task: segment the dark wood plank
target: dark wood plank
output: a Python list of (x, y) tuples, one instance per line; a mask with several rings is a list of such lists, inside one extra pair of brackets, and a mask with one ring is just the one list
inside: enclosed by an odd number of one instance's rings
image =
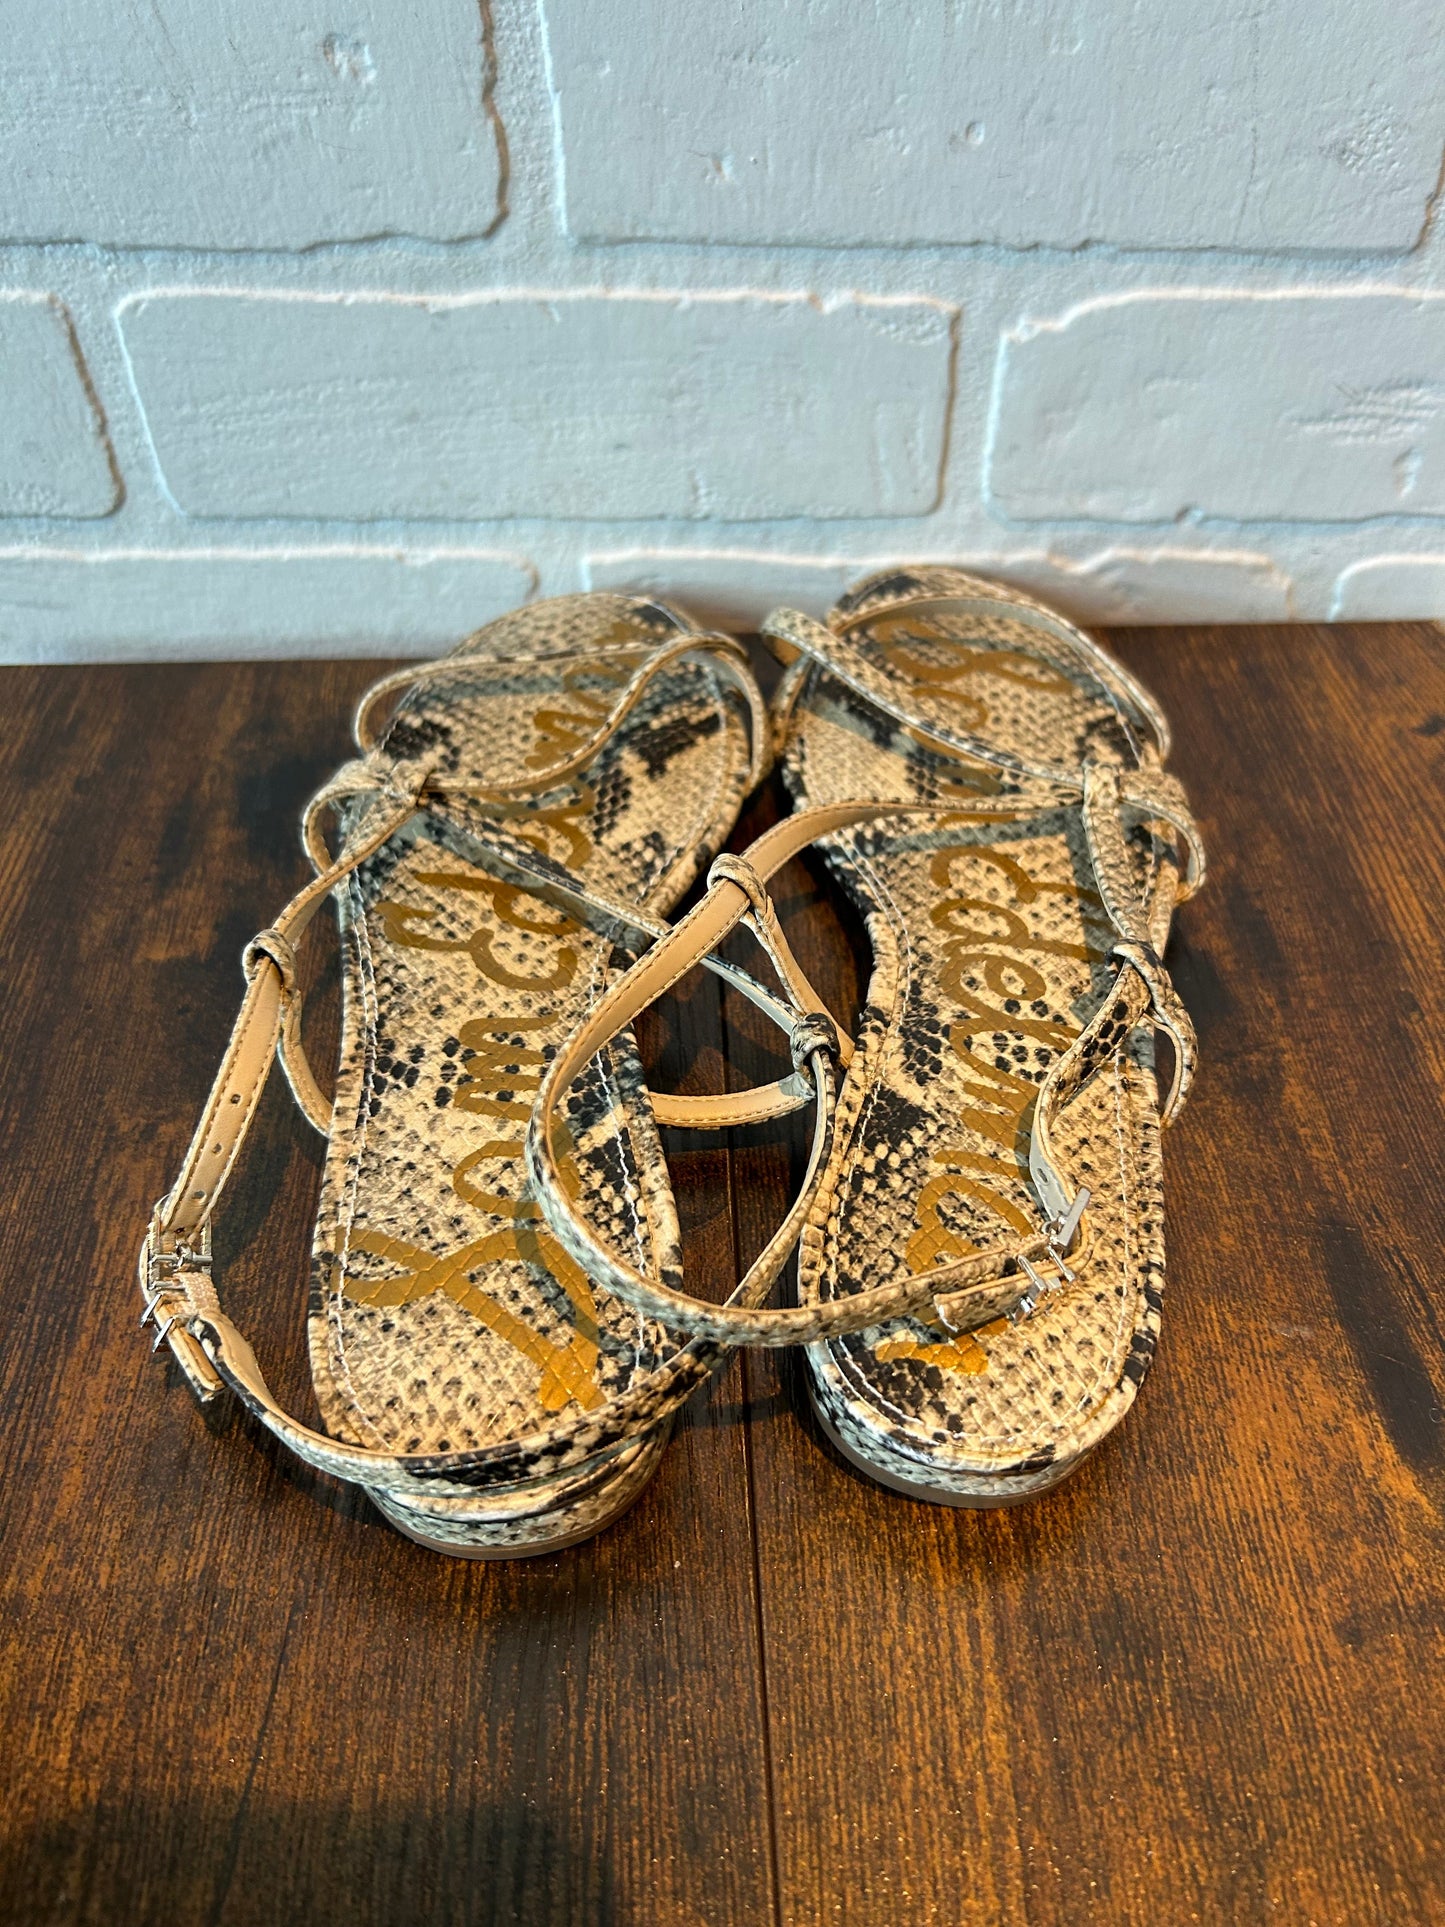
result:
[[(1203, 1068), (1195, 1098), (1167, 1147), (1172, 1288), (1156, 1372), (1121, 1434), (1057, 1493), (1019, 1512), (961, 1513), (909, 1503), (857, 1477), (818, 1439), (788, 1366), (749, 1361), (761, 1589), (783, 1920), (946, 1923), (1433, 1922), (1445, 1920), (1445, 1424), (1445, 1318), (1438, 1295), (1445, 1178), (1441, 806), (1445, 768), (1445, 641), (1417, 627), (1121, 632), (1112, 641), (1165, 700), (1214, 860), (1209, 890), (1184, 910), (1173, 970), (1202, 1030)], [(738, 1192), (741, 1255), (756, 1250), (797, 1172), (796, 1140), (752, 1157)], [(787, 923), (805, 965), (843, 1009), (857, 976), (803, 886)], [(735, 1073), (759, 1067), (739, 1043)]]
[[(132, 1251), (146, 1203), (167, 1180), (233, 1012), (239, 947), (299, 879), (295, 809), (344, 749), (344, 713), (372, 665), (9, 672), (3, 877), (6, 1225), (0, 1403), (5, 1429), (0, 1918), (18, 1921), (995, 1921), (1445, 1921), (1440, 1783), (1444, 1345), (1432, 1292), (1441, 1224), (1441, 797), (1445, 696), (1441, 637), (1414, 629), (1124, 632), (1114, 640), (1169, 704), (1215, 858), (1211, 890), (1185, 913), (1174, 971), (1202, 1026), (1206, 1068), (1169, 1153), (1172, 1293), (1161, 1361), (1125, 1431), (1061, 1492), (1018, 1514), (957, 1514), (914, 1505), (858, 1479), (818, 1441), (788, 1365), (754, 1358), (688, 1412), (658, 1482), (631, 1516), (586, 1549), (514, 1568), (452, 1565), (400, 1541), (358, 1499), (292, 1468), (234, 1414), (207, 1426), (133, 1331)], [(273, 1091), (225, 1238), (227, 1287), (289, 1398), (305, 1401), (300, 1277), (318, 1158)], [(760, 1244), (798, 1175), (799, 1133), (775, 1128), (671, 1147), (694, 1277), (716, 1295)], [(658, 1084), (696, 1090), (777, 1073), (768, 1027), (700, 975), (643, 1033)], [(804, 863), (781, 879), (784, 918), (809, 969), (841, 1012), (867, 974), (859, 933)], [(784, 804), (770, 788), (732, 839), (739, 847)]]
[[(29, 1923), (396, 1923), (758, 1922), (774, 1915), (752, 1555), (736, 1374), (717, 1400), (688, 1408), (656, 1483), (627, 1518), (586, 1548), (517, 1565), (468, 1565), (427, 1554), (387, 1528), (360, 1497), (295, 1468), (234, 1410), (207, 1424), (137, 1331), (134, 1253), (150, 1202), (169, 1182), (236, 1008), (240, 948), (304, 876), (295, 823), (304, 797), (345, 754), (348, 707), (377, 664), (6, 671), (1, 916), (8, 988), (0, 1023), (7, 1096), (0, 1140), (6, 1179), (0, 1401), (6, 1444), (0, 1678), (0, 1920)], [(275, 1088), (222, 1236), (224, 1286), (284, 1395), (307, 1410), (302, 1337), (306, 1238), (320, 1159)], [(718, 1047), (717, 999), (702, 991), (653, 1030), (662, 1065), (705, 1076)], [(719, 1278), (733, 1269), (722, 1154), (688, 1186), (690, 1246)]]

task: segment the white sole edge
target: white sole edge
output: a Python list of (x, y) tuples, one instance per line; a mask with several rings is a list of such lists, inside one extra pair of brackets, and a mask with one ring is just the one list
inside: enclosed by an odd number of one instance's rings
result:
[(813, 1414), (826, 1438), (849, 1464), (873, 1482), (914, 1500), (956, 1509), (980, 1510), (1003, 1509), (1022, 1505), (1055, 1489), (1086, 1462), (1096, 1447), (1056, 1466), (1028, 1474), (975, 1475), (998, 1480), (996, 1491), (966, 1494), (888, 1469), (851, 1447), (821, 1403), (815, 1386), (810, 1382), (809, 1393)]

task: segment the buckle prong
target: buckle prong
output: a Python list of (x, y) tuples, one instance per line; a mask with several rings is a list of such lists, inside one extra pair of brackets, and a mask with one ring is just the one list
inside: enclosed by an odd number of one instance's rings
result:
[(179, 1312), (172, 1312), (164, 1321), (157, 1319), (157, 1332), (151, 1347), (152, 1354), (159, 1352), (162, 1346), (167, 1340), (172, 1329), (180, 1320), (183, 1315)]
[(1077, 1273), (1068, 1265), (1066, 1256), (1076, 1240), (1081, 1220), (1092, 1196), (1090, 1187), (1081, 1187), (1066, 1212), (1047, 1226), (1045, 1252), (1056, 1276), (1040, 1270), (1029, 1258), (1020, 1256), (1018, 1264), (1030, 1281), (1030, 1288), (1006, 1315), (1009, 1322), (1016, 1325), (1032, 1317), (1045, 1297), (1077, 1282)]
[[(1081, 1185), (1067, 1211), (1049, 1227), (1048, 1249), (1057, 1264), (1070, 1251), (1076, 1238), (1083, 1215), (1091, 1200), (1092, 1194), (1090, 1187)], [(1066, 1273), (1070, 1282), (1074, 1282), (1072, 1274)]]

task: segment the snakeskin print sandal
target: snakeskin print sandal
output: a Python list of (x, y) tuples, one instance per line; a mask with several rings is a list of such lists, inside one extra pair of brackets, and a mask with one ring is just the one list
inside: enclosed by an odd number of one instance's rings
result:
[[(527, 1142), (528, 1167), (554, 1232), (595, 1276), (650, 1315), (718, 1343), (803, 1344), (817, 1416), (845, 1456), (877, 1480), (917, 1497), (965, 1507), (1012, 1504), (1050, 1488), (1078, 1466), (1126, 1413), (1154, 1353), (1163, 1284), (1161, 1181), (1153, 1034), (1166, 1030), (1175, 1054), (1164, 1119), (1178, 1115), (1194, 1068), (1193, 1030), (1159, 960), (1175, 902), (1202, 882), (1203, 853), (1180, 786), (1162, 767), (1169, 731), (1153, 700), (1096, 644), (1039, 603), (953, 570), (875, 576), (851, 591), (824, 625), (783, 610), (765, 628), (791, 665), (775, 702), (786, 780), (800, 808), (746, 853), (715, 866), (709, 895), (607, 993), (544, 1079)], [(808, 1061), (819, 1110), (799, 1254), (798, 1305), (779, 1309), (702, 1305), (610, 1250), (569, 1197), (548, 1139), (571, 1085), (619, 1028), (741, 920), (753, 925), (785, 983), (798, 1047), (825, 1042), (831, 1024), (776, 932), (765, 884), (784, 861), (820, 839), (828, 864), (865, 915), (875, 961), (856, 1046), (836, 1038), (847, 1073), (834, 1111), (825, 1050)]]
[(919, 1496), (959, 1505), (1009, 1504), (1049, 1488), (1073, 1471), (1125, 1415), (1155, 1353), (1163, 1289), (1162, 1186), (1153, 1037), (1164, 1028), (1174, 1051), (1164, 1122), (1179, 1115), (1195, 1065), (1193, 1029), (1160, 962), (1175, 903), (1202, 883), (1204, 854), (1180, 784), (1163, 770), (1169, 727), (1152, 698), (1097, 644), (1035, 600), (952, 570), (927, 570), (870, 577), (843, 599), (824, 626), (783, 611), (766, 626), (783, 654), (798, 653), (778, 697), (786, 783), (801, 810), (864, 796), (925, 805), (923, 815), (879, 820), (826, 841), (825, 861), (865, 917), (876, 960), (836, 1147), (800, 1257), (800, 1297), (835, 1303), (891, 1270), (937, 1278), (1013, 1251), (1014, 1268), (937, 1305), (937, 1318), (900, 1320), (814, 1347), (807, 1358), (817, 1416), (846, 1456), (877, 1479)]
[[(543, 1068), (608, 980), (615, 948), (643, 948), (726, 832), (769, 758), (767, 713), (740, 647), (643, 598), (590, 594), (547, 601), (490, 624), (441, 661), (409, 667), (373, 686), (356, 715), (360, 757), (344, 766), (308, 805), (302, 834), (317, 875), (245, 950), (246, 992), (225, 1058), (176, 1183), (155, 1209), (140, 1257), (144, 1312), (203, 1401), (228, 1389), (302, 1461), (362, 1486), (388, 1519), (425, 1545), (470, 1558), (552, 1551), (596, 1532), (635, 1499), (656, 1467), (677, 1405), (727, 1356), (724, 1347), (682, 1340), (593, 1285), (549, 1234), (525, 1186), (521, 1136)], [(308, 1325), (311, 1367), (324, 1433), (289, 1417), (275, 1402), (249, 1345), (221, 1310), (210, 1267), (210, 1224), (277, 1053), (302, 1112), (329, 1140), (313, 1249)], [(559, 1182), (588, 1196), (621, 1249), (664, 1278), (679, 1274), (677, 1217), (655, 1126), (668, 1101), (647, 1102), (630, 1033), (597, 1058), (579, 1097)], [(343, 952), (343, 1034), (335, 1099), (323, 1099), (303, 1053), (295, 944), (328, 894), (336, 898)], [(319, 825), (335, 810), (341, 850), (332, 856)], [(378, 702), (400, 695), (388, 726), (372, 731)]]

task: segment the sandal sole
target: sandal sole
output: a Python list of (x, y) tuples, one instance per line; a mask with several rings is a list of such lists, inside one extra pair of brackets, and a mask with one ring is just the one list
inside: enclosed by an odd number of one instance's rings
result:
[(821, 1431), (845, 1462), (871, 1481), (920, 1502), (964, 1510), (1006, 1509), (1021, 1506), (1055, 1489), (1090, 1458), (1096, 1446), (1063, 1463), (1032, 1474), (978, 1474), (978, 1479), (994, 1482), (993, 1489), (966, 1494), (905, 1475), (852, 1447), (823, 1405), (814, 1388), (810, 1387), (810, 1406)]
[(552, 1513), (457, 1520), (456, 1537), (441, 1537), (416, 1522), (426, 1514), (388, 1494), (367, 1489), (367, 1496), (390, 1525), (417, 1544), (450, 1557), (475, 1561), (506, 1561), (558, 1553), (585, 1542), (612, 1525), (638, 1501), (658, 1472), (671, 1430), (670, 1423), (644, 1441), (619, 1473), (588, 1490), (585, 1497)]
[[(610, 947), (608, 938), (556, 911), (519, 911), (446, 842), (446, 821), (432, 834), (390, 844), (338, 894), (343, 931), (343, 1033), (337, 1114), (313, 1247), (318, 1280), (308, 1321), (313, 1381), (328, 1430), (386, 1446), (401, 1428), (386, 1415), (419, 1376), (449, 1407), (430, 1429), (454, 1441), (459, 1426), (486, 1433), (519, 1384), (531, 1409), (508, 1421), (524, 1434), (583, 1404), (604, 1420), (611, 1385), (598, 1378), (610, 1344), (633, 1344), (641, 1371), (662, 1340), (625, 1308), (616, 1316), (525, 1211), (509, 1218), (507, 1204), (524, 1197), (519, 1126), (551, 1041), (543, 1018), (566, 1034), (562, 1000), (598, 993)], [(735, 816), (747, 752), (722, 683), (681, 664), (656, 686), (674, 741), (639, 709), (623, 730), (640, 732), (612, 802), (591, 800), (582, 812), (551, 809), (543, 854), (606, 858), (618, 809), (635, 809), (639, 847), (657, 809), (643, 750), (657, 737), (667, 753), (650, 779), (672, 783), (679, 811), (665, 844), (638, 858), (637, 897), (645, 912), (660, 916), (682, 895), (703, 852), (720, 844)], [(653, 1474), (670, 1425), (554, 1483), (495, 1488), (487, 1497), (433, 1500), (363, 1487), (384, 1518), (417, 1543), (454, 1557), (499, 1560), (558, 1551), (603, 1530), (635, 1501)], [(636, 1225), (649, 1263), (664, 1261), (677, 1233), (646, 1106), (625, 1079), (642, 1076), (628, 1044), (608, 1068), (622, 1125), (621, 1233)], [(566, 621), (582, 619), (567, 599), (526, 612), (541, 631), (537, 690), (510, 698), (535, 729), (577, 725), (569, 659), (556, 645)], [(421, 1013), (404, 1036), (411, 1064), (374, 1066), (394, 1008)], [(421, 707), (423, 721), (446, 720), (473, 757), (477, 716)], [(603, 645), (583, 637), (575, 661), (609, 668)], [(481, 1176), (456, 1183), (474, 1150), (493, 1153)], [(471, 1059), (474, 1068), (434, 1093), (435, 1106), (424, 1091)], [(533, 1364), (542, 1375), (530, 1391), (517, 1374)], [(628, 650), (656, 640), (644, 623)], [(571, 1298), (572, 1310), (559, 1322), (553, 1302)], [(367, 1103), (374, 1078), (384, 1101)]]

